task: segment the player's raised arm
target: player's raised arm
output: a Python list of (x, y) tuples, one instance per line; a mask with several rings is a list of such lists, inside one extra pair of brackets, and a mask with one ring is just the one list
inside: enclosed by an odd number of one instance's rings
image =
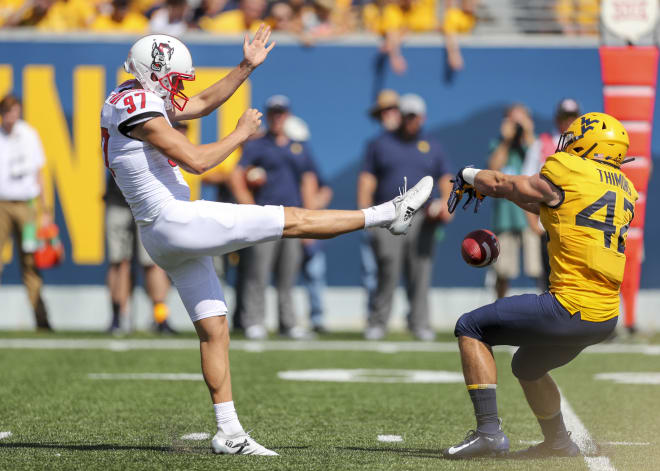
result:
[(175, 162), (187, 171), (196, 174), (201, 174), (218, 165), (253, 134), (258, 130), (261, 124), (261, 112), (255, 109), (247, 109), (239, 120), (235, 130), (219, 141), (210, 144), (196, 145), (190, 142), (182, 133), (178, 132), (171, 127), (164, 117), (158, 117), (137, 125), (130, 133), (132, 137), (137, 138), (152, 145), (168, 158)]
[(563, 196), (561, 190), (538, 174), (532, 176), (520, 175), (508, 175), (498, 171), (490, 170), (482, 170), (469, 167), (465, 167), (458, 172), (454, 180), (454, 185), (448, 203), (448, 208), (450, 212), (454, 211), (463, 194), (467, 193), (469, 198), (465, 204), (464, 209), (468, 206), (472, 199), (476, 199), (475, 212), (485, 196), (508, 199), (527, 211), (539, 214), (540, 204), (545, 204), (549, 206), (554, 206), (561, 203)]
[(191, 97), (184, 110), (175, 110), (173, 117), (174, 121), (188, 120), (208, 115), (224, 103), (250, 75), (252, 71), (264, 61), (274, 46), (275, 42), (268, 44), (271, 33), (270, 26), (261, 24), (251, 41), (248, 33), (245, 34), (243, 48), (244, 58), (239, 65), (223, 78), (198, 94)]

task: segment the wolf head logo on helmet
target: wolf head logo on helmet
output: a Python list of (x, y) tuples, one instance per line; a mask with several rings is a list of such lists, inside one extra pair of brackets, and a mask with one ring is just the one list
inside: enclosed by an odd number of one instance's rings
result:
[(153, 92), (165, 100), (166, 108), (183, 110), (189, 98), (182, 92), (182, 81), (194, 81), (195, 73), (192, 63), (192, 58), (188, 49), (180, 40), (174, 37), (162, 34), (153, 34), (144, 37), (135, 42), (131, 48), (124, 66), (126, 71), (134, 75), (144, 89)]
[(627, 132), (621, 123), (613, 117), (604, 113), (588, 113), (577, 118), (562, 135), (556, 151), (563, 151), (583, 158), (599, 160), (618, 167), (623, 163), (629, 146), (629, 138)]
[(162, 70), (162, 68), (167, 66), (172, 56), (174, 49), (165, 43), (158, 43), (154, 40), (151, 54), (152, 58), (151, 69), (158, 72)]

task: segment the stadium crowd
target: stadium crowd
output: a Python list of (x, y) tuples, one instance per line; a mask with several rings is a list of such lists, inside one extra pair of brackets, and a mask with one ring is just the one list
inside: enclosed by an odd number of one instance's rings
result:
[[(0, 0), (0, 28), (32, 27), (45, 32), (64, 33), (75, 31), (134, 34), (165, 33), (178, 36), (187, 31), (200, 31), (212, 34), (236, 34), (255, 30), (264, 21), (275, 31), (292, 35), (308, 46), (320, 41), (355, 32), (367, 32), (382, 36), (381, 52), (388, 58), (392, 70), (400, 75), (406, 72), (407, 63), (400, 50), (401, 43), (408, 36), (420, 33), (444, 35), (448, 63), (453, 71), (463, 69), (463, 62), (457, 36), (471, 33), (480, 19), (488, 20), (493, 18), (485, 4), (480, 5), (477, 0), (213, 0)], [(537, 32), (551, 32), (567, 34), (597, 34), (599, 6), (598, 0), (583, 0), (577, 3), (570, 0), (546, 0), (541, 18), (550, 14), (549, 27), (541, 27)]]

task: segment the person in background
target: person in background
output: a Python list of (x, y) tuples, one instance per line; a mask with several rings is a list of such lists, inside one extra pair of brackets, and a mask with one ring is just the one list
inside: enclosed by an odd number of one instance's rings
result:
[[(326, 287), (326, 266), (325, 241), (318, 239), (302, 239), (303, 247), (302, 281), (308, 296), (309, 306), (309, 316), (312, 330), (319, 334), (327, 332), (323, 322), (324, 307), (323, 302), (323, 294)], [(311, 196), (311, 209), (326, 209), (329, 205), (333, 195), (333, 191), (323, 180), (313, 159), (310, 159), (310, 171), (302, 174), (307, 181), (303, 182), (303, 187), (309, 188), (308, 192)], [(295, 142), (308, 142), (311, 136), (307, 124), (299, 117), (290, 114), (284, 124), (284, 131), (288, 138)]]
[[(107, 249), (109, 265), (106, 280), (112, 304), (112, 317), (108, 332), (118, 334), (130, 331), (128, 306), (133, 286), (131, 271), (131, 263), (135, 255), (144, 272), (145, 290), (152, 304), (152, 309), (154, 330), (161, 333), (177, 333), (168, 323), (169, 309), (165, 302), (170, 286), (170, 282), (165, 271), (155, 264), (143, 246), (129, 206), (111, 174), (108, 174), (104, 198), (106, 205), (106, 225)], [(185, 134), (188, 125), (184, 122), (177, 122), (174, 128)]]
[[(268, 130), (265, 136), (244, 143), (242, 156), (231, 177), (232, 192), (239, 204), (301, 206), (312, 209), (317, 190), (316, 178), (312, 171), (311, 157), (307, 144), (293, 141), (285, 134), (284, 125), (290, 114), (290, 100), (284, 95), (274, 95), (267, 100), (265, 108)], [(297, 324), (292, 295), (293, 286), (300, 271), (303, 253), (301, 242), (295, 239), (283, 239), (254, 246), (245, 251), (245, 277), (241, 284), (243, 311), (238, 314), (248, 339), (263, 339), (268, 335), (265, 325), (265, 292), (271, 273), (275, 272), (278, 297), (279, 331), (281, 335), (294, 339), (310, 339), (310, 333)], [(262, 181), (258, 184), (252, 181), (255, 168), (260, 172)], [(253, 189), (248, 188), (248, 182)]]
[[(31, 126), (21, 119), (21, 101), (15, 96), (10, 94), (4, 97), (0, 103), (0, 251), (12, 236), (18, 251), (23, 283), (26, 288), (29, 300), (35, 315), (37, 330), (52, 330), (48, 320), (47, 311), (40, 292), (43, 284), (41, 275), (35, 265), (34, 253), (37, 248), (37, 209), (41, 214), (40, 226), (45, 226), (52, 221), (52, 211), (46, 203), (43, 188), (43, 180), (41, 171), (45, 164), (45, 158), (39, 135)], [(0, 276), (3, 267), (0, 257)]]
[[(498, 198), (494, 203), (494, 215), (493, 228), (500, 242), (500, 255), (494, 266), (496, 277), (496, 292), (498, 299), (506, 296), (510, 281), (518, 277), (520, 272), (520, 253), (522, 247), (525, 272), (527, 276), (537, 279), (541, 276), (540, 237), (529, 228), (525, 211), (510, 201)], [(528, 109), (519, 102), (508, 107), (500, 126), (500, 137), (491, 141), (488, 169), (500, 171), (509, 175), (521, 175), (526, 152), (535, 141), (534, 125)]]
[[(442, 27), (445, 38), (445, 45), (447, 56), (447, 63), (452, 70), (460, 70), (464, 67), (464, 63), (456, 35), (470, 33), (474, 28), (476, 24), (476, 19), (475, 12), (477, 4), (477, 0), (450, 0), (447, 2)], [(456, 1), (458, 2), (460, 6), (455, 6)]]
[[(547, 157), (555, 153), (560, 137), (580, 114), (580, 107), (576, 100), (569, 98), (564, 98), (559, 103), (556, 109), (554, 118), (556, 129), (554, 134), (546, 133), (541, 133), (528, 150), (526, 154), (521, 174), (530, 176), (539, 173)], [(525, 212), (527, 217), (530, 229), (541, 236), (541, 256), (543, 272), (539, 279), (539, 286), (542, 291), (547, 291), (549, 288), (550, 267), (547, 247), (548, 241), (547, 233), (540, 222), (539, 215), (529, 212)]]
[(97, 32), (108, 32), (106, 33), (118, 32), (139, 34), (147, 31), (149, 27), (149, 23), (144, 15), (131, 9), (132, 4), (130, 0), (112, 0), (110, 13), (100, 15), (94, 20), (90, 26), (90, 30)]
[[(380, 124), (381, 128), (381, 133), (367, 143), (367, 147), (371, 146), (373, 142), (381, 138), (383, 134), (395, 131), (401, 125), (401, 114), (399, 108), (399, 96), (396, 91), (389, 89), (383, 89), (378, 95), (375, 103), (369, 108), (369, 116)], [(360, 251), (361, 259), (361, 266), (362, 284), (366, 291), (367, 297), (367, 313), (372, 312), (374, 308), (374, 300), (378, 279), (378, 268), (376, 258), (372, 248), (371, 231), (363, 231), (362, 234)], [(358, 206), (362, 205), (358, 195)]]
[(438, 141), (422, 132), (422, 128), (426, 115), (426, 104), (419, 95), (407, 94), (400, 97), (399, 106), (403, 121), (396, 131), (386, 132), (370, 142), (366, 150), (363, 167), (358, 179), (357, 200), (359, 209), (386, 201), (395, 195), (397, 183), (405, 176), (411, 181), (416, 181), (420, 175), (431, 175), (438, 185), (443, 203), (433, 224), (421, 217), (413, 223), (406, 237), (399, 240), (370, 230), (372, 247), (377, 261), (378, 279), (376, 290), (368, 317), (368, 325), (364, 335), (367, 340), (380, 340), (385, 336), (392, 307), (393, 297), (402, 269), (406, 276), (406, 290), (409, 303), (408, 328), (418, 340), (433, 341), (436, 335), (430, 327), (429, 295), (437, 221), (448, 222), (452, 219), (445, 205), (451, 190), (451, 168)]
[[(1, 3), (15, 3), (9, 7), (4, 21), (0, 21), (0, 25), (8, 27), (18, 26), (25, 27), (34, 27), (43, 31), (61, 32), (85, 29), (93, 20), (95, 13), (95, 4), (88, 0), (68, 0), (64, 1), (50, 0), (28, 0), (20, 2), (0, 2)], [(5, 5), (0, 5), (1, 9)]]
[(261, 23), (267, 6), (266, 0), (240, 0), (239, 8), (222, 12), (216, 16), (204, 16), (199, 19), (199, 25), (202, 30), (214, 33), (242, 33), (246, 31), (256, 31)]
[(430, 32), (437, 29), (436, 7), (434, 0), (398, 0), (390, 3), (384, 0), (377, 0), (376, 2), (365, 5), (362, 11), (362, 19), (366, 29), (372, 32), (382, 35), (384, 39), (381, 49), (382, 54), (386, 55), (389, 60), (390, 66), (395, 73), (400, 75), (405, 73), (407, 69), (407, 62), (401, 52), (401, 43), (406, 34), (410, 32)]
[(186, 31), (189, 11), (187, 0), (166, 0), (162, 7), (155, 10), (151, 16), (149, 26), (150, 32), (163, 33), (175, 36), (180, 36)]
[(557, 21), (563, 33), (573, 35), (599, 35), (600, 5), (599, 0), (581, 0), (577, 2), (573, 0), (556, 0), (554, 7)]

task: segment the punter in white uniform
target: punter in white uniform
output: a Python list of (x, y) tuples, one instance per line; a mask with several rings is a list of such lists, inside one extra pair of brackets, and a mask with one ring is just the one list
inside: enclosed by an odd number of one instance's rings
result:
[(415, 213), (429, 197), (433, 186), (432, 177), (425, 177), (413, 188), (394, 200), (371, 208), (353, 211), (319, 211), (277, 206), (238, 205), (203, 201), (189, 202), (190, 193), (179, 167), (195, 174), (202, 174), (220, 163), (260, 128), (262, 114), (254, 109), (245, 110), (233, 132), (218, 142), (195, 146), (172, 127), (171, 122), (197, 118), (207, 115), (224, 103), (257, 66), (264, 61), (274, 44), (267, 46), (271, 29), (262, 25), (252, 40), (246, 35), (244, 43), (244, 60), (224, 78), (189, 100), (183, 93), (183, 81), (195, 80), (190, 52), (180, 40), (166, 35), (151, 35), (141, 38), (131, 47), (124, 69), (137, 78), (121, 85), (106, 98), (101, 117), (102, 145), (105, 161), (130, 206), (146, 249), (155, 262), (167, 271), (178, 291), (199, 335), (203, 375), (213, 400), (218, 430), (211, 443), (215, 453), (276, 455), (246, 434), (238, 419), (232, 399), (228, 354), (229, 338), (224, 297), (210, 257), (234, 251), (243, 247), (284, 237), (327, 238), (348, 232), (376, 226), (386, 227), (394, 234), (405, 234)]

